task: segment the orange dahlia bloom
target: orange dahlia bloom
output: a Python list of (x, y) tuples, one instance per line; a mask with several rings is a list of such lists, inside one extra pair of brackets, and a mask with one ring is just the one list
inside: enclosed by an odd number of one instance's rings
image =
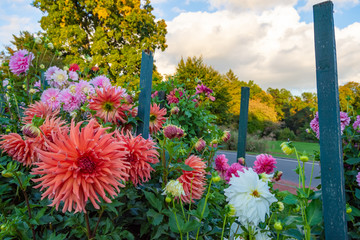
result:
[(179, 182), (183, 184), (183, 188), (185, 193), (186, 194), (181, 196), (181, 201), (189, 203), (191, 198), (192, 202), (193, 200), (194, 199), (201, 199), (202, 196), (205, 189), (204, 184), (205, 186), (205, 174), (206, 174), (205, 170), (206, 166), (205, 162), (202, 161), (202, 159), (194, 155), (192, 155), (187, 159), (185, 160), (185, 164), (189, 166), (194, 169), (191, 171), (184, 171), (183, 169), (183, 174), (178, 178)]
[(158, 132), (162, 127), (166, 120), (166, 118), (164, 117), (166, 114), (167, 113), (165, 108), (160, 109), (160, 108), (155, 102), (150, 108), (150, 124), (149, 122), (150, 134), (152, 134)]
[(127, 172), (132, 183), (136, 186), (140, 183), (148, 181), (151, 177), (150, 175), (151, 171), (154, 171), (150, 164), (155, 164), (159, 162), (159, 154), (156, 149), (155, 144), (152, 140), (144, 139), (141, 135), (135, 136), (137, 137), (132, 136), (130, 132), (124, 135), (116, 131), (116, 136), (119, 141), (121, 145), (121, 150), (126, 152), (125, 162), (126, 161), (130, 164), (130, 168)]
[(90, 120), (89, 124), (80, 130), (81, 122), (76, 125), (72, 121), (69, 135), (64, 132), (52, 133), (52, 141), (45, 139), (47, 150), (38, 150), (39, 162), (34, 163), (37, 167), (33, 169), (32, 174), (39, 174), (41, 177), (32, 181), (39, 183), (35, 188), (47, 189), (42, 193), (42, 199), (47, 197), (53, 200), (50, 206), (55, 206), (57, 210), (61, 202), (65, 202), (62, 211), (86, 212), (85, 207), (88, 200), (90, 200), (95, 208), (99, 210), (99, 196), (103, 198), (105, 202), (111, 203), (111, 198), (117, 195), (120, 191), (119, 187), (125, 187), (122, 183), (128, 176), (126, 173), (130, 163), (124, 162), (125, 152), (121, 151), (119, 142), (112, 137), (113, 133), (107, 134), (105, 128), (94, 128), (96, 121)]
[(116, 87), (111, 86), (103, 89), (96, 89), (96, 94), (92, 96), (89, 106), (90, 109), (96, 111), (95, 117), (96, 116), (102, 119), (106, 122), (112, 122), (116, 124), (119, 121), (125, 124), (126, 120), (125, 121), (126, 116), (125, 111), (129, 111), (131, 109), (131, 105), (123, 103), (125, 102), (124, 97), (119, 93)]
[(1, 137), (2, 141), (0, 141), (0, 148), (15, 160), (21, 163), (25, 166), (29, 167), (30, 166), (35, 162), (37, 161), (37, 157), (35, 149), (40, 145), (35, 139), (31, 138), (24, 140), (22, 138), (19, 134), (15, 133), (11, 133), (8, 135), (2, 135)]
[(55, 117), (59, 114), (60, 108), (53, 110), (51, 106), (45, 103), (39, 101), (32, 104), (25, 110), (23, 119), (23, 123), (25, 124), (29, 124), (31, 123), (33, 118), (35, 116), (43, 118), (50, 117), (48, 118)]

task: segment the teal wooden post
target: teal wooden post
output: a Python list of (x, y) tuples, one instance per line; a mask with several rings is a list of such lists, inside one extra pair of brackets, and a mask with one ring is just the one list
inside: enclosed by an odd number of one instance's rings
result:
[(139, 96), (138, 117), (139, 118), (137, 130), (137, 135), (142, 134), (143, 138), (148, 139), (149, 135), (150, 108), (151, 96), (152, 81), (153, 61), (153, 57), (152, 52), (143, 51), (142, 56), (140, 76), (140, 87), (141, 91)]
[(246, 137), (247, 133), (248, 115), (249, 99), (250, 91), (249, 87), (241, 87), (241, 103), (240, 110), (239, 123), (238, 136), (237, 155), (237, 159), (241, 157), (245, 158), (246, 150)]
[(344, 177), (342, 153), (341, 133), (340, 128), (340, 115), (338, 85), (336, 51), (334, 27), (333, 12), (333, 4), (330, 0), (313, 6), (314, 20), (315, 45), (316, 65), (317, 91), (319, 115), (320, 137), (321, 182), (322, 186), (323, 213), (325, 228), (325, 239), (330, 240), (347, 240), (346, 202), (345, 197)]

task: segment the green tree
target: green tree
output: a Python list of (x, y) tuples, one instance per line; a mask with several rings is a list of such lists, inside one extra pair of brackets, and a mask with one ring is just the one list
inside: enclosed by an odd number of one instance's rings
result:
[(177, 67), (176, 74), (179, 83), (184, 83), (187, 89), (194, 89), (197, 85), (199, 80), (208, 87), (213, 90), (216, 101), (211, 103), (211, 112), (218, 117), (218, 123), (223, 124), (227, 122), (229, 118), (229, 103), (231, 100), (227, 87), (223, 78), (221, 74), (210, 66), (207, 66), (203, 61), (202, 57), (196, 58), (198, 57), (188, 57), (186, 62), (182, 58)]
[(285, 117), (285, 115), (289, 115), (290, 107), (290, 103), (293, 99), (293, 96), (289, 90), (283, 89), (285, 88), (280, 89), (274, 88), (276, 89), (270, 88), (268, 88), (267, 91), (273, 98), (275, 106), (275, 109), (277, 113), (280, 120), (283, 120)]
[[(140, 0), (33, 0), (33, 5), (41, 10), (45, 14), (40, 21), (42, 27), (47, 33), (49, 37), (57, 48), (61, 49), (64, 55), (66, 63), (78, 63), (83, 67), (87, 65), (96, 65), (105, 70), (111, 78), (121, 84), (128, 83), (133, 86), (138, 84), (138, 77), (140, 73), (141, 59), (141, 51), (147, 49), (153, 51), (160, 48), (163, 52), (167, 46), (165, 36), (167, 32), (166, 25), (164, 20), (155, 21), (155, 17), (152, 13), (153, 8), (148, 0), (142, 5)], [(90, 57), (92, 58), (87, 58), (90, 63), (86, 63), (85, 58)]]

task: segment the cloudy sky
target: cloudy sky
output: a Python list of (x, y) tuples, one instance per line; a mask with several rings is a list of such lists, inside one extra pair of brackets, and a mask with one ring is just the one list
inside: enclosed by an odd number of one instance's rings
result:
[[(205, 63), (212, 66), (221, 73), (226, 73), (229, 69), (233, 70), (240, 80), (253, 80), (263, 88), (286, 88), (298, 93), (305, 91), (315, 91), (316, 82), (315, 77), (315, 66), (312, 5), (322, 1), (318, 0), (187, 0), (183, 1), (173, 0), (151, 0), (155, 16), (166, 20), (168, 33), (167, 38), (168, 48), (163, 52), (156, 52), (155, 57), (158, 70), (163, 74), (172, 74), (181, 58), (197, 56), (202, 56)], [(334, 0), (338, 64), (339, 83), (343, 84), (349, 81), (355, 81), (360, 82), (360, 0)], [(40, 11), (30, 6), (31, 0), (0, 0), (0, 49), (12, 39), (11, 34), (18, 34), (20, 30), (27, 30), (33, 32), (40, 30), (40, 26), (38, 22), (42, 16)]]

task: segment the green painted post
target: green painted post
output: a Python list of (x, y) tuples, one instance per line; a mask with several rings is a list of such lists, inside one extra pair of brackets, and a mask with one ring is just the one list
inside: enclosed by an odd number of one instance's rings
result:
[(317, 89), (319, 115), (320, 137), (321, 182), (322, 186), (323, 212), (325, 228), (325, 239), (330, 240), (348, 240), (347, 232), (346, 209), (344, 178), (340, 124), (340, 116), (337, 69), (336, 51), (333, 12), (333, 4), (330, 0), (313, 6), (314, 20), (315, 45), (316, 67)]
[(249, 99), (250, 91), (249, 87), (241, 87), (241, 101), (240, 112), (239, 123), (238, 136), (237, 155), (237, 159), (241, 157), (245, 158), (246, 150), (246, 139), (247, 131), (248, 117)]
[(149, 132), (150, 110), (151, 94), (152, 82), (153, 60), (153, 56), (151, 51), (143, 51), (142, 56), (140, 76), (140, 87), (141, 91), (139, 97), (138, 116), (139, 118), (137, 130), (137, 135), (141, 134), (146, 140), (149, 136)]

